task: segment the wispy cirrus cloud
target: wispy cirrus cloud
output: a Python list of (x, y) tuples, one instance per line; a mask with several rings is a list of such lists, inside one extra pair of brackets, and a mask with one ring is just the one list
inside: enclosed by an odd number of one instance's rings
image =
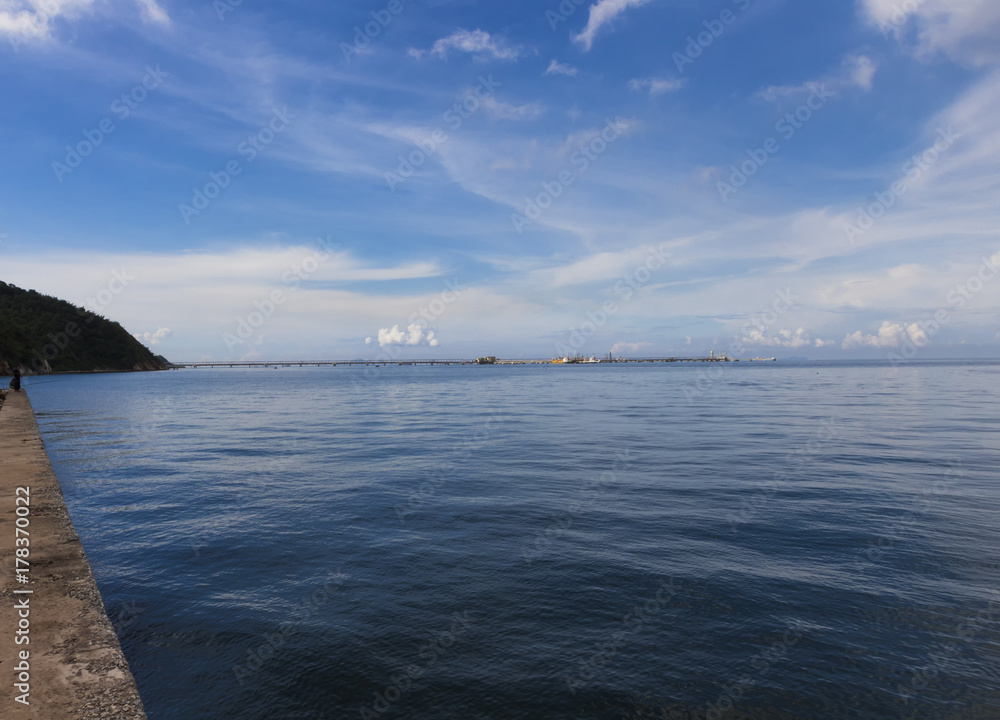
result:
[(563, 75), (572, 77), (578, 75), (578, 69), (568, 64), (561, 63), (554, 59), (553, 59), (547, 69), (545, 75)]
[(648, 91), (650, 95), (659, 95), (677, 91), (683, 87), (685, 81), (681, 79), (646, 78), (644, 79), (634, 79), (630, 80), (628, 85), (631, 90), (636, 91)]
[(536, 102), (529, 103), (518, 106), (497, 100), (493, 97), (489, 97), (482, 102), (483, 107), (488, 114), (496, 119), (520, 121), (537, 119), (544, 114), (544, 108), (540, 103)]
[(899, 0), (862, 0), (862, 8), (867, 20), (885, 35), (893, 34), (901, 42), (908, 42), (910, 29), (915, 31), (915, 44), (911, 49), (926, 60), (938, 53), (943, 53), (959, 63), (975, 67), (993, 65), (1000, 62), (1000, 5), (993, 0), (913, 0), (906, 2)]
[[(509, 46), (506, 41), (480, 29), (473, 30), (459, 29), (449, 36), (436, 41), (430, 50), (430, 54), (443, 59), (447, 57), (450, 52), (455, 51), (506, 61), (515, 61), (522, 55), (522, 48)], [(410, 49), (410, 54), (416, 58), (422, 57), (424, 51)]]
[(872, 90), (874, 78), (877, 71), (877, 64), (865, 55), (850, 55), (845, 58), (838, 72), (824, 77), (797, 85), (787, 86), (771, 86), (760, 92), (760, 96), (771, 103), (784, 98), (813, 93), (817, 87), (822, 87), (827, 92), (834, 93), (852, 88), (856, 88), (866, 91)]
[(651, 0), (600, 0), (595, 4), (591, 6), (587, 25), (582, 32), (574, 36), (573, 40), (583, 46), (585, 51), (589, 51), (601, 29), (613, 21), (628, 9), (641, 6), (651, 2)]

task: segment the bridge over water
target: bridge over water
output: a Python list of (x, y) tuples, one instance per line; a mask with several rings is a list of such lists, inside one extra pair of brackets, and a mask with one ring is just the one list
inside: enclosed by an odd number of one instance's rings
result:
[[(171, 362), (171, 368), (238, 368), (315, 367), (359, 366), (460, 365), (479, 365), (475, 359), (399, 359), (386, 361), (364, 360), (334, 361), (324, 360), (218, 361)], [(612, 360), (602, 360), (597, 363), (587, 362), (575, 362), (565, 363), (555, 362), (551, 359), (498, 359), (492, 364), (505, 365), (538, 364), (554, 365), (577, 364), (586, 365), (591, 364), (632, 363), (721, 362), (730, 362), (726, 357), (672, 357), (616, 358)]]

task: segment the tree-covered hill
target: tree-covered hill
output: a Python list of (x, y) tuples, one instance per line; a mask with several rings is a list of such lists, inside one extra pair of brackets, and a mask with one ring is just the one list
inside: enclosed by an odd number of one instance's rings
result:
[(153, 370), (165, 369), (167, 365), (117, 323), (56, 298), (0, 282), (0, 374), (10, 374), (14, 367), (20, 367), (24, 373)]

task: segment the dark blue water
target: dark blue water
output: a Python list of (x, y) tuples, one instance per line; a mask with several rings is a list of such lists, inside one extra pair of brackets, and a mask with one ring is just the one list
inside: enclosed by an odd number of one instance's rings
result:
[(210, 370), (29, 379), (28, 386), (48, 450), (151, 719), (241, 718), (555, 718), (1000, 718), (1000, 363), (741, 365), (442, 367)]

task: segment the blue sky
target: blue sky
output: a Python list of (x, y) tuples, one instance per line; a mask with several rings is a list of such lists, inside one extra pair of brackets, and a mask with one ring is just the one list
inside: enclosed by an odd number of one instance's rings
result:
[(558, 354), (703, 355), (712, 349), (748, 356), (840, 358), (995, 356), (1000, 345), (1000, 154), (1000, 6), (991, 0), (860, 0), (814, 3), (773, 0), (568, 0), (557, 2), (419, 0), (263, 3), (252, 0), (8, 0), (0, 3), (1, 279), (86, 305), (117, 321), (170, 359), (416, 357), (550, 357)]

